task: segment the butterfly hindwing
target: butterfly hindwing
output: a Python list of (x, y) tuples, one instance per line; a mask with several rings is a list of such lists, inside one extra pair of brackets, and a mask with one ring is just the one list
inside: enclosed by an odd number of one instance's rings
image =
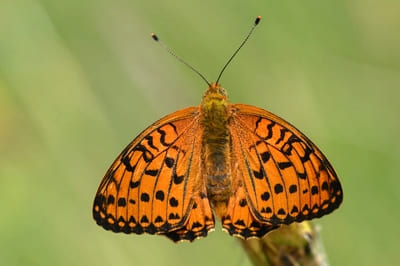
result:
[(97, 223), (107, 229), (116, 232), (162, 234), (176, 241), (183, 239), (192, 240), (191, 236), (198, 237), (198, 230), (194, 233), (178, 234), (170, 233), (185, 227), (191, 221), (190, 231), (196, 221), (196, 211), (192, 210), (195, 205), (201, 205), (202, 211), (206, 213), (212, 222), (202, 223), (200, 235), (204, 235), (210, 228), (214, 227), (214, 222), (207, 199), (196, 202), (196, 195), (200, 194), (194, 189), (201, 185), (200, 168), (200, 151), (201, 147), (198, 108), (190, 107), (169, 115), (159, 120), (143, 132), (127, 146), (114, 162), (103, 179), (97, 192), (93, 208), (93, 215)]
[(314, 144), (298, 130), (287, 122), (269, 112), (253, 106), (238, 104), (234, 106), (231, 125), (231, 133), (233, 153), (238, 161), (242, 179), (251, 211), (258, 221), (268, 223), (273, 225), (288, 224), (294, 221), (298, 222), (318, 217), (331, 212), (339, 206), (342, 200), (342, 189), (336, 174), (332, 167), (326, 158)]
[(232, 235), (240, 237), (245, 239), (253, 237), (257, 237), (259, 238), (263, 236), (268, 232), (279, 227), (275, 225), (263, 222), (263, 223), (254, 218), (254, 216), (250, 210), (250, 209), (244, 187), (242, 186), (238, 186), (236, 192), (231, 197), (228, 203), (228, 207), (225, 215), (221, 218), (222, 225), (225, 231)]
[(192, 241), (198, 238), (207, 236), (208, 232), (214, 228), (215, 224), (214, 217), (209, 203), (208, 198), (204, 197), (204, 192), (202, 193), (196, 193), (194, 197), (194, 202), (187, 221), (183, 227), (179, 229), (168, 232), (166, 236), (175, 242), (183, 240), (187, 240)]

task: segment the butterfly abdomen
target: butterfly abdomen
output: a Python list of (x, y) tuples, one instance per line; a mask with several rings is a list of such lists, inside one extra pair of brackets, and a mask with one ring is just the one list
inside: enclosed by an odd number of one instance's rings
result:
[(228, 124), (229, 117), (228, 106), (228, 102), (225, 91), (217, 85), (212, 84), (204, 96), (201, 106), (201, 121), (203, 128), (202, 142), (203, 146), (202, 168), (207, 190), (207, 195), (211, 202), (218, 216), (224, 212), (231, 193), (230, 150), (230, 138)]

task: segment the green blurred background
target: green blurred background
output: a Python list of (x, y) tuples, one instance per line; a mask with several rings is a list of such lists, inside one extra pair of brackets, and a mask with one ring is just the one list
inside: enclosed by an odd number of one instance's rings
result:
[(115, 234), (98, 227), (93, 220), (91, 212), (93, 198), (102, 177), (119, 152), (143, 129), (159, 118), (180, 108), (199, 104), (206, 85), (199, 77), (160, 48), (149, 36), (154, 31), (170, 47), (212, 81), (248, 31), (257, 15), (264, 17), (250, 40), (224, 74), (221, 84), (228, 89), (231, 102), (252, 104), (269, 110), (285, 118), (307, 134), (326, 154), (338, 173), (344, 189), (344, 203), (338, 211), (315, 221), (321, 228), (321, 233), (331, 265), (395, 265), (399, 262), (400, 142), (400, 33), (400, 2), (395, 0), (279, 1), (216, 1), (62, 0), (0, 0), (0, 201), (3, 207), (0, 219), (0, 265), (251, 265), (235, 239), (220, 231), (220, 226), (206, 238), (191, 243), (175, 244), (160, 236)]

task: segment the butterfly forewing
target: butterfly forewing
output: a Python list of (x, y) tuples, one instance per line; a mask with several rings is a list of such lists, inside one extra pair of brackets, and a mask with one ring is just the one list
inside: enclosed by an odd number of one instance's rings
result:
[[(214, 222), (208, 200), (203, 200), (199, 197), (202, 186), (200, 174), (201, 132), (199, 121), (199, 108), (191, 107), (171, 114), (159, 120), (143, 132), (127, 146), (114, 162), (103, 179), (97, 192), (93, 209), (93, 215), (98, 224), (114, 232), (164, 234), (176, 241), (184, 239), (192, 240), (196, 237), (206, 235), (208, 230), (214, 227)], [(190, 214), (191, 209), (195, 209), (194, 214)]]
[(238, 104), (234, 106), (230, 128), (232, 141), (233, 153), (237, 160), (242, 173), (241, 177), (247, 192), (247, 199), (254, 217), (260, 222), (265, 222), (275, 225), (286, 224), (296, 221), (301, 221), (319, 217), (332, 211), (338, 207), (342, 200), (342, 190), (336, 174), (327, 159), (313, 143), (299, 131), (287, 122), (269, 112), (253, 106)]

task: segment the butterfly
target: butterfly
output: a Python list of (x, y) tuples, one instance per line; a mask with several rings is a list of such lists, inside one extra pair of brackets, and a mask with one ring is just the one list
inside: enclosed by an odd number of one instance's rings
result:
[(146, 129), (131, 142), (114, 161), (101, 182), (96, 194), (93, 207), (93, 216), (97, 224), (109, 231), (140, 234), (144, 233), (164, 235), (175, 242), (186, 240), (190, 241), (206, 236), (215, 226), (215, 214), (221, 221), (223, 229), (231, 235), (246, 239), (253, 237), (259, 238), (282, 225), (317, 218), (329, 213), (339, 207), (343, 198), (341, 185), (332, 166), (316, 145), (297, 129), (283, 119), (263, 109), (250, 105), (229, 103), (226, 90), (218, 83), (219, 77), (215, 83), (210, 83), (202, 99), (200, 106), (186, 108), (165, 116)]

